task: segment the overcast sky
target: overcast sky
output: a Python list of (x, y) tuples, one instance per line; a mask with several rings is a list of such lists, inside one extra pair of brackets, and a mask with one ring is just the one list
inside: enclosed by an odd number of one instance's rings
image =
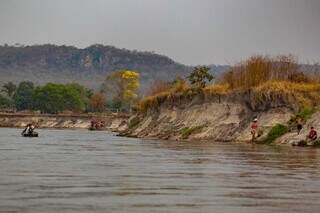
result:
[(271, 54), (271, 55), (292, 53), (302, 61), (316, 62), (320, 60), (320, 0), (0, 0), (0, 44), (8, 43), (35, 44), (42, 44), (47, 43), (73, 45), (79, 47), (84, 47), (98, 43), (116, 46), (122, 48), (152, 51), (166, 55), (182, 63), (195, 65), (200, 64), (231, 64), (254, 54)]

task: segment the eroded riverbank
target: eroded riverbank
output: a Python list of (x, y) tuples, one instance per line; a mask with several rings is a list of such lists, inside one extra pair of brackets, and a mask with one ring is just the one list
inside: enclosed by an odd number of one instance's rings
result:
[[(299, 143), (305, 139), (311, 126), (315, 126), (316, 130), (320, 130), (320, 113), (313, 108), (306, 117), (298, 117), (299, 113), (299, 106), (291, 96), (286, 97), (274, 95), (276, 97), (264, 97), (258, 100), (252, 93), (235, 93), (226, 95), (215, 95), (208, 97), (195, 96), (191, 98), (169, 99), (160, 102), (161, 98), (157, 101), (158, 105), (149, 107), (146, 111), (135, 114), (128, 121), (128, 128), (120, 132), (124, 136), (143, 138), (153, 138), (178, 141), (183, 140), (195, 141), (204, 140), (224, 142), (229, 142), (233, 141), (242, 142), (248, 142), (252, 139), (251, 130), (251, 125), (254, 118), (258, 118), (258, 132), (259, 136), (256, 141), (259, 143), (273, 143), (284, 145), (290, 145)], [(277, 129), (273, 129), (278, 125), (285, 127), (285, 132), (275, 136), (276, 137), (269, 141), (269, 133), (273, 130), (278, 134)], [(296, 130), (297, 124), (295, 123), (299, 119), (303, 121), (303, 127), (299, 135)]]
[(33, 123), (39, 128), (48, 128), (69, 129), (73, 129), (80, 128), (85, 129), (89, 129), (91, 120), (97, 119), (105, 123), (105, 129), (110, 130), (121, 130), (125, 128), (127, 123), (128, 115), (124, 114), (111, 113), (103, 115), (75, 114), (66, 115), (60, 114), (61, 115), (41, 114), (30, 114), (8, 113), (0, 113), (0, 127), (23, 128), (29, 123)]

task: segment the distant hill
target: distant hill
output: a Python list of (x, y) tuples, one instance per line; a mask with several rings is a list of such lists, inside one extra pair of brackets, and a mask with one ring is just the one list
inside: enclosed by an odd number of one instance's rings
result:
[[(98, 88), (105, 78), (107, 74), (113, 71), (121, 69), (126, 69), (135, 70), (140, 72), (142, 89), (143, 91), (154, 79), (169, 80), (173, 80), (176, 76), (184, 77), (188, 75), (193, 68), (174, 61), (168, 57), (151, 52), (134, 51), (96, 44), (82, 49), (71, 46), (60, 46), (48, 44), (44, 45), (22, 46), (21, 45), (9, 46), (8, 45), (0, 46), (0, 85), (6, 82), (12, 81), (17, 83), (24, 80), (32, 81), (39, 85), (48, 82), (56, 82), (60, 83), (77, 82), (91, 88)], [(227, 65), (207, 65), (211, 68), (210, 72), (218, 79), (224, 71), (231, 67)], [(307, 73), (320, 72), (320, 65), (301, 65), (301, 69)]]
[(319, 76), (320, 72), (320, 65), (318, 64), (301, 64), (300, 67), (300, 69), (304, 72), (308, 74), (314, 74), (318, 76)]
[(121, 69), (127, 69), (139, 71), (141, 75), (141, 83), (145, 86), (154, 79), (171, 80), (177, 76), (186, 76), (192, 69), (192, 67), (181, 64), (174, 61), (168, 57), (150, 52), (146, 52), (132, 51), (124, 49), (120, 49), (112, 46), (94, 45), (81, 49), (71, 46), (42, 45), (28, 46), (9, 46), (0, 46), (0, 84), (9, 81), (18, 82), (24, 80), (29, 80), (39, 84), (50, 82), (58, 82), (62, 83), (71, 82), (78, 82), (92, 88), (97, 88), (104, 79), (107, 74), (113, 71)]

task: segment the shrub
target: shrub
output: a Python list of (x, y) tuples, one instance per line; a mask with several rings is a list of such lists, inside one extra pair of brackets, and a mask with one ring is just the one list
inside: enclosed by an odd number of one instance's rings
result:
[(180, 132), (182, 139), (186, 139), (192, 134), (197, 133), (195, 132), (200, 132), (201, 130), (204, 126), (196, 126), (192, 127), (185, 127), (180, 130)]
[(288, 127), (284, 125), (280, 124), (276, 124), (269, 132), (267, 136), (262, 142), (268, 144), (272, 143), (273, 142), (278, 138), (288, 132)]
[(297, 114), (296, 116), (303, 119), (304, 120), (308, 120), (312, 115), (315, 111), (314, 109), (308, 108), (304, 108), (303, 110), (298, 113)]
[(304, 123), (311, 117), (314, 112), (315, 114), (315, 109), (313, 108), (303, 108), (303, 109), (290, 118), (289, 122), (288, 120), (288, 125), (293, 125), (297, 123), (299, 119), (302, 123)]
[(209, 82), (213, 80), (215, 78), (209, 72), (210, 68), (205, 66), (197, 66), (199, 67), (195, 67), (194, 69), (188, 77), (190, 83), (194, 89), (200, 89), (205, 87), (207, 82)]

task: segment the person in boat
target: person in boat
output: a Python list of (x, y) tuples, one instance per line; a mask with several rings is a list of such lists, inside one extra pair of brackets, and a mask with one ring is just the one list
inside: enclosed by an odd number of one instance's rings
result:
[(105, 124), (103, 120), (102, 122), (101, 119), (98, 123), (97, 128), (100, 129), (104, 128)]
[(90, 129), (93, 130), (99, 130), (105, 127), (105, 123), (104, 121), (96, 120), (91, 120), (91, 124)]
[(33, 134), (35, 129), (35, 125), (31, 124), (29, 132), (29, 134)]
[(29, 123), (29, 125), (28, 123), (26, 127), (21, 134), (23, 135), (24, 134), (28, 134), (29, 135), (33, 134), (35, 128), (33, 124)]
[(252, 123), (251, 126), (251, 133), (252, 137), (251, 142), (254, 142), (256, 138), (258, 127), (258, 120), (259, 119), (255, 118)]
[(100, 122), (97, 120), (91, 120), (91, 125), (90, 129), (93, 130), (98, 130), (100, 126)]
[(313, 125), (310, 129), (310, 131), (308, 135), (307, 136), (307, 141), (315, 141), (317, 138), (317, 132), (314, 128)]
[(93, 130), (97, 130), (99, 127), (99, 122), (96, 120), (92, 120), (91, 123), (91, 127), (89, 127)]
[(90, 129), (95, 129), (95, 125), (96, 121), (95, 120), (91, 120), (91, 124)]
[(101, 121), (101, 128), (104, 128), (105, 126), (105, 121)]

